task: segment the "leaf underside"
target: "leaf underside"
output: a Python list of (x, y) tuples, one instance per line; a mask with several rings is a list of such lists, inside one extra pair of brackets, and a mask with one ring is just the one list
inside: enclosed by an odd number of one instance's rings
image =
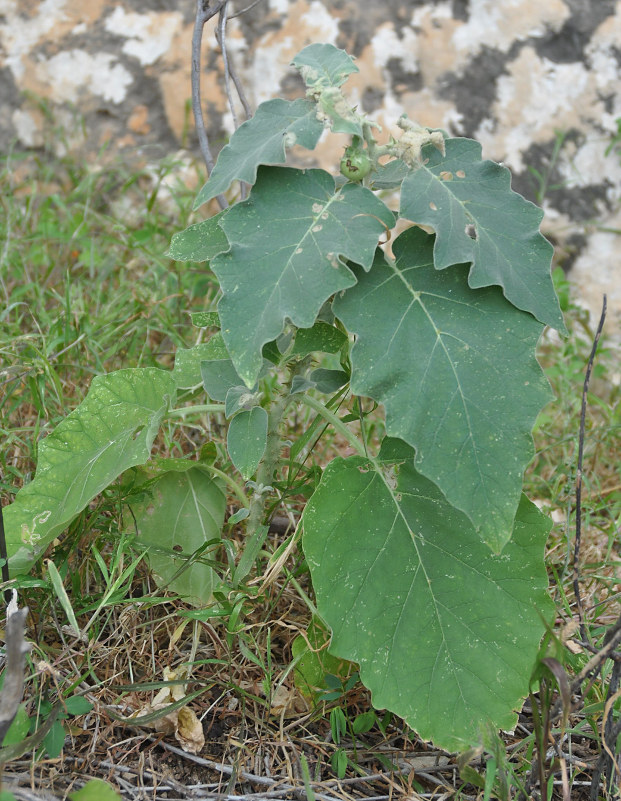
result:
[(252, 118), (241, 125), (231, 137), (230, 142), (222, 149), (209, 179), (197, 196), (194, 209), (228, 189), (235, 179), (254, 185), (259, 165), (284, 164), (286, 157), (285, 148), (296, 144), (312, 150), (323, 132), (323, 123), (317, 118), (315, 105), (312, 101), (301, 98), (293, 101), (274, 99), (260, 104)]
[(435, 267), (440, 270), (455, 264), (472, 263), (468, 282), (473, 289), (495, 285), (501, 286), (506, 298), (517, 307), (529, 312), (541, 322), (564, 332), (565, 328), (551, 278), (550, 267), (553, 248), (540, 232), (539, 225), (543, 217), (543, 211), (511, 189), (511, 177), (508, 169), (494, 162), (481, 160), (481, 145), (468, 138), (445, 139), (446, 156), (432, 145), (423, 148), (424, 163), (402, 181), (400, 216), (417, 223), (431, 226), (437, 235), (434, 250)]
[(448, 504), (437, 487), (415, 471), (410, 458), (392, 476), (387, 466), (354, 457), (347, 459), (338, 458), (329, 464), (303, 515), (304, 548), (317, 598), (319, 614), (333, 631), (330, 653), (359, 663), (362, 682), (371, 690), (376, 709), (388, 709), (404, 718), (420, 736), (451, 752), (479, 744), (481, 732), (490, 721), (495, 728), (511, 729), (517, 720), (514, 710), (528, 690), (529, 676), (544, 627), (542, 620), (553, 615), (553, 607), (546, 592), (547, 580), (542, 554), (550, 522), (523, 496), (512, 538), (501, 555), (493, 556), (464, 515)]
[(395, 262), (388, 262), (379, 250), (371, 272), (357, 271), (358, 283), (333, 302), (334, 312), (358, 339), (352, 350), (352, 392), (373, 398), (385, 405), (387, 432), (415, 446), (417, 469), (438, 485), (450, 503), (465, 512), (488, 544), (498, 552), (509, 539), (521, 493), (523, 472), (533, 453), (531, 431), (540, 408), (551, 398), (549, 388), (534, 353), (542, 325), (506, 301), (497, 287), (473, 290), (467, 284), (467, 266), (458, 264), (450, 270), (438, 271), (433, 266), (433, 237), (413, 227), (402, 234), (394, 243)]
[(15, 573), (25, 572), (45, 549), (87, 505), (96, 495), (111, 484), (123, 471), (147, 461), (162, 418), (176, 395), (176, 386), (171, 374), (157, 368), (129, 368), (94, 378), (84, 401), (59, 424), (52, 433), (40, 442), (37, 471), (34, 479), (17, 493), (15, 501), (4, 510), (5, 529), (11, 570)]
[(379, 236), (394, 224), (394, 214), (369, 190), (356, 184), (346, 184), (337, 190), (332, 176), (321, 170), (302, 170), (274, 167), (261, 167), (249, 199), (231, 208), (221, 223), (232, 249), (214, 258), (211, 266), (219, 280), (223, 295), (219, 307), (223, 338), (238, 373), (248, 386), (254, 385), (262, 363), (261, 351), (264, 344), (273, 340), (283, 331), (286, 319), (302, 329), (311, 327), (324, 303), (330, 296), (356, 282), (353, 273), (343, 262), (349, 258), (366, 269), (370, 268)]

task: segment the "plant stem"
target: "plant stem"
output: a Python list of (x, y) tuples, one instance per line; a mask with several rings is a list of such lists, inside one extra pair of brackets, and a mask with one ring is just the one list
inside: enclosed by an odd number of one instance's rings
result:
[(287, 406), (290, 402), (292, 381), (300, 366), (297, 362), (290, 369), (289, 376), (280, 395), (272, 404), (268, 414), (268, 427), (266, 447), (265, 452), (258, 469), (256, 478), (257, 490), (253, 494), (250, 501), (250, 510), (246, 530), (246, 534), (249, 539), (263, 523), (267, 499), (267, 494), (263, 489), (271, 484), (278, 462), (281, 442), (279, 428)]
[(309, 395), (301, 395), (300, 400), (313, 409), (333, 426), (341, 435), (345, 437), (349, 444), (356, 450), (358, 454), (366, 458), (367, 454), (364, 446), (335, 413), (326, 408), (324, 404)]
[(195, 414), (225, 412), (225, 404), (203, 404), (177, 408), (168, 412), (168, 417), (184, 416), (195, 413)]

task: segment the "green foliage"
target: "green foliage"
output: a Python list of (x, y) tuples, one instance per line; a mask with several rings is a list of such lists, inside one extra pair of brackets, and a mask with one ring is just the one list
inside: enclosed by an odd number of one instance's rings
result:
[[(41, 445), (38, 472), (7, 510), (11, 569), (22, 572), (95, 496), (124, 472), (120, 495), (135, 517), (136, 538), (163, 583), (200, 606), (214, 597), (218, 612), (198, 611), (206, 619), (229, 609), (228, 635), (237, 633), (245, 596), (236, 589), (262, 554), (271, 515), (283, 496), (312, 497), (303, 514), (303, 544), (321, 618), (332, 631), (331, 658), (356, 661), (377, 705), (397, 712), (423, 736), (450, 750), (479, 744), (487, 727), (512, 727), (550, 610), (543, 557), (548, 522), (522, 495), (522, 474), (532, 454), (531, 429), (549, 393), (533, 352), (544, 323), (564, 327), (550, 276), (551, 248), (538, 231), (542, 213), (511, 190), (508, 171), (481, 158), (480, 146), (401, 120), (402, 138), (379, 144), (370, 121), (349, 105), (340, 87), (356, 68), (350, 56), (330, 45), (311, 45), (293, 60), (308, 85), (307, 99), (267, 101), (231, 138), (195, 205), (228, 191), (235, 179), (251, 185), (248, 198), (175, 236), (169, 252), (174, 259), (207, 259), (219, 282), (220, 301), (195, 323), (222, 329), (207, 342), (179, 352), (173, 371), (135, 368), (95, 379), (85, 400)], [(192, 414), (192, 407), (168, 408), (180, 391), (201, 387), (215, 404), (194, 406), (195, 414), (219, 414), (218, 425), (228, 425), (227, 450), (212, 447), (208, 459), (187, 459), (182, 467), (143, 468), (163, 418)], [(345, 160), (365, 156), (346, 181), (321, 170), (282, 166), (293, 143), (313, 149), (324, 127), (353, 137)], [(326, 427), (358, 455), (329, 462), (317, 487), (319, 467), (307, 468), (303, 461)], [(225, 498), (216, 474), (243, 504), (230, 523), (243, 526), (249, 550), (239, 560), (222, 533)], [(302, 405), (312, 408), (319, 419), (295, 442), (281, 438), (288, 413)], [(363, 400), (351, 393), (383, 404), (388, 438), (376, 443)], [(225, 547), (234, 588), (221, 587), (208, 549)], [(399, 219), (431, 226), (434, 236), (413, 228), (395, 239), (392, 254), (381, 246)], [(349, 724), (333, 712), (336, 744), (348, 728), (354, 739), (372, 722), (369, 716)], [(385, 188), (400, 190), (401, 208), (398, 214), (374, 193)], [(348, 757), (340, 747), (332, 757), (339, 776), (347, 769)], [(239, 470), (247, 486), (238, 485), (230, 466)], [(280, 458), (287, 443), (291, 458)]]

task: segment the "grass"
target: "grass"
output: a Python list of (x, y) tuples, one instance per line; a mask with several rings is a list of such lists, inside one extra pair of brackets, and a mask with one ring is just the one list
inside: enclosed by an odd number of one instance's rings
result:
[[(276, 784), (304, 786), (308, 799), (338, 790), (343, 798), (402, 795), (406, 797), (513, 798), (533, 775), (550, 787), (550, 798), (563, 798), (563, 780), (570, 783), (573, 798), (587, 798), (593, 765), (602, 747), (602, 723), (619, 720), (619, 699), (608, 698), (612, 667), (609, 661), (585, 692), (582, 710), (547, 724), (546, 713), (559, 697), (559, 686), (580, 672), (619, 614), (618, 523), (621, 510), (620, 385), (614, 347), (603, 338), (591, 383), (585, 445), (581, 577), (587, 642), (576, 645), (572, 566), (577, 442), (583, 376), (593, 337), (593, 322), (568, 296), (568, 285), (557, 275), (571, 336), (565, 340), (545, 339), (539, 356), (559, 401), (542, 412), (535, 431), (536, 455), (527, 477), (527, 492), (551, 512), (556, 520), (546, 553), (558, 618), (543, 655), (554, 660), (533, 682), (533, 692), (512, 735), (489, 734), (486, 750), (459, 763), (419, 742), (401, 721), (383, 713), (372, 714), (368, 693), (345, 673), (330, 677), (323, 702), (313, 710), (293, 686), (292, 646), (296, 637), (305, 635), (314, 611), (307, 571), (293, 540), (270, 532), (253, 571), (220, 595), (218, 609), (200, 615), (156, 587), (131, 539), (122, 534), (122, 498), (117, 486), (100, 495), (74, 522), (52, 553), (58, 576), (41, 565), (20, 583), (21, 602), (30, 606), (29, 627), (36, 645), (29, 658), (24, 715), (39, 726), (56, 700), (84, 694), (98, 714), (70, 715), (71, 702), (61, 724), (69, 737), (56, 778), (41, 745), (30, 759), (13, 763), (62, 795), (70, 784), (73, 768), (131, 783), (139, 768), (155, 782), (167, 763), (176, 780), (211, 793), (233, 791), (235, 776), (247, 793), (258, 786), (251, 777), (271, 777)], [(130, 167), (103, 154), (100, 170), (43, 153), (9, 155), (0, 171), (3, 236), (0, 258), (0, 374), (0, 423), (4, 446), (0, 452), (0, 491), (4, 504), (34, 475), (37, 444), (83, 398), (92, 376), (127, 366), (172, 366), (174, 349), (197, 341), (187, 311), (210, 308), (218, 288), (206, 271), (164, 257), (171, 233), (188, 225), (199, 168), (169, 159), (154, 169)], [(168, 687), (165, 670), (174, 669), (185, 687), (199, 690), (210, 759), (200, 762), (160, 749), (124, 717), (147, 708), (154, 690)], [(222, 431), (216, 422), (179, 419), (169, 424), (157, 443), (161, 453), (177, 456), (194, 452), (208, 436), (221, 444)], [(217, 569), (230, 578), (243, 546), (234, 528)], [(544, 752), (561, 742), (560, 753), (533, 767), (539, 741)], [(337, 438), (321, 443), (321, 455), (332, 455), (344, 446)], [(293, 517), (300, 502), (294, 494), (287, 508)], [(308, 418), (301, 411), (292, 425), (303, 428)], [(174, 181), (183, 170), (194, 185)], [(364, 777), (393, 769), (388, 779)]]

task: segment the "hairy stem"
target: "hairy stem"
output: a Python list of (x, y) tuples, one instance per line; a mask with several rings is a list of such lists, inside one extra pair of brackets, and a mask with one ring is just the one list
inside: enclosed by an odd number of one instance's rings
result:
[(246, 530), (248, 539), (254, 534), (260, 525), (263, 526), (268, 493), (263, 489), (271, 484), (278, 463), (281, 443), (279, 428), (291, 397), (291, 387), (293, 379), (299, 368), (299, 363), (295, 363), (290, 369), (288, 378), (284, 385), (283, 390), (272, 404), (268, 414), (268, 427), (266, 449), (258, 469), (256, 479), (257, 489), (252, 496), (250, 502), (250, 511)]

